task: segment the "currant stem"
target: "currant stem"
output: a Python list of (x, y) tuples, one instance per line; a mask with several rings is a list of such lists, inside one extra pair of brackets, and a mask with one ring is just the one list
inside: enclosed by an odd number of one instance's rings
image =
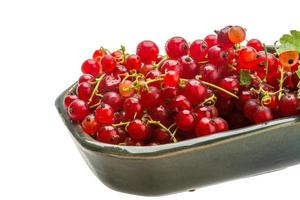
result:
[(95, 87), (90, 98), (89, 97), (88, 104), (90, 104), (92, 102), (93, 98), (97, 92), (99, 87), (100, 83), (104, 77), (105, 75), (105, 73), (103, 74), (98, 78), (96, 79), (96, 83), (97, 82)]
[(175, 139), (175, 134), (174, 134), (165, 126), (159, 121), (155, 121), (150, 119), (149, 121), (148, 119), (148, 124), (151, 124), (159, 126), (163, 129), (168, 132), (171, 137), (172, 140), (175, 144), (177, 141), (176, 137)]
[(121, 122), (117, 124), (112, 124), (113, 128), (114, 127), (127, 126), (129, 123), (129, 121), (125, 122)]
[(218, 86), (205, 81), (201, 81), (202, 84), (212, 88), (216, 89), (225, 93), (234, 98), (238, 99), (240, 98), (236, 95)]
[(283, 68), (284, 67), (280, 67), (280, 75), (279, 86), (279, 90), (278, 99), (280, 100), (283, 95), (283, 83), (285, 79), (284, 78), (285, 72)]

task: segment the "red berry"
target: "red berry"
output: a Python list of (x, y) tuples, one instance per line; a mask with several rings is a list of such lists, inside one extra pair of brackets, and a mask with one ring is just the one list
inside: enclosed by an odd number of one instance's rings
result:
[(84, 120), (82, 122), (82, 128), (84, 132), (90, 135), (94, 135), (98, 130), (99, 128), (99, 124), (96, 120), (94, 115), (93, 114), (89, 114), (91, 115), (86, 116)]
[(179, 95), (175, 97), (172, 101), (169, 106), (171, 111), (172, 110), (178, 111), (186, 109), (189, 110), (191, 109), (191, 105), (187, 98), (186, 97), (182, 95)]
[(161, 128), (156, 128), (153, 133), (153, 140), (155, 143), (164, 144), (169, 143), (171, 138), (170, 134), (165, 130)]
[(139, 71), (141, 73), (145, 76), (149, 71), (154, 70), (154, 66), (151, 64), (146, 64), (142, 65), (142, 66)]
[(146, 109), (147, 109), (158, 106), (160, 102), (159, 103), (160, 94), (160, 90), (157, 88), (152, 86), (147, 89), (141, 92), (141, 105)]
[(106, 52), (103, 48), (99, 48), (101, 49), (95, 50), (95, 52), (94, 52), (92, 57), (94, 58), (92, 59), (99, 60), (105, 55), (106, 55)]
[(72, 102), (77, 99), (78, 99), (78, 96), (73, 94), (70, 94), (66, 96), (64, 100), (64, 105), (66, 109), (67, 109)]
[(271, 108), (269, 108), (265, 106), (257, 106), (253, 114), (253, 120), (256, 124), (263, 123), (269, 121), (273, 119), (272, 113), (270, 109)]
[(199, 104), (203, 102), (207, 97), (208, 96), (206, 87), (201, 84), (200, 81), (193, 79), (189, 79), (185, 87), (183, 92), (187, 99), (193, 104)]
[[(221, 80), (219, 85), (224, 89), (232, 93), (237, 94), (239, 93), (240, 88), (240, 84), (238, 79), (234, 76), (228, 76), (230, 77), (226, 77)], [(230, 98), (232, 97), (227, 94), (223, 92), (218, 93), (223, 97), (226, 98)]]
[(260, 40), (256, 39), (252, 39), (248, 41), (246, 45), (246, 46), (254, 48), (256, 51), (263, 51), (264, 49), (263, 45)]
[(180, 76), (181, 74), (182, 78), (190, 79), (196, 77), (194, 76), (198, 73), (199, 69), (197, 65), (193, 59), (189, 56), (185, 55), (185, 56), (180, 57), (178, 61), (182, 66), (182, 70)]
[(203, 136), (214, 134), (217, 130), (215, 125), (214, 125), (212, 120), (210, 119), (212, 118), (203, 117), (205, 118), (201, 118), (197, 123), (195, 129), (196, 134), (198, 137)]
[(217, 36), (213, 34), (209, 34), (211, 35), (207, 35), (204, 39), (205, 42), (207, 43), (208, 47), (209, 48), (215, 45), (217, 45)]
[(214, 118), (213, 121), (216, 128), (216, 132), (220, 132), (229, 130), (228, 124), (223, 118), (217, 117), (218, 118)]
[(95, 79), (92, 75), (88, 74), (84, 74), (81, 76), (80, 77), (78, 81), (78, 84), (85, 82), (91, 83), (95, 81)]
[(190, 54), (193, 59), (198, 62), (202, 61), (206, 59), (208, 50), (208, 46), (206, 42), (203, 40), (195, 40), (190, 46)]
[(109, 105), (113, 108), (114, 111), (119, 111), (122, 107), (123, 103), (123, 99), (118, 93), (114, 92), (107, 92), (103, 95), (102, 100), (102, 102)]
[(97, 135), (97, 139), (98, 141), (110, 144), (118, 144), (120, 139), (120, 137), (117, 132), (115, 128), (112, 126), (104, 126), (100, 128), (98, 133)]
[(144, 122), (139, 119), (135, 119), (128, 124), (127, 129), (129, 136), (136, 141), (142, 141), (148, 138), (150, 134), (149, 128)]
[(140, 70), (141, 66), (142, 66), (142, 62), (139, 56), (135, 55), (129, 55), (126, 59), (125, 65), (128, 70), (138, 70), (136, 71)]
[(109, 73), (113, 72), (117, 64), (116, 60), (115, 59), (112, 55), (104, 55), (101, 60), (101, 64), (104, 72)]
[(174, 59), (176, 60), (183, 56), (188, 54), (189, 46), (187, 42), (184, 38), (180, 37), (174, 37), (170, 39), (166, 42), (165, 49), (166, 53), (170, 59)]
[(114, 121), (114, 112), (113, 108), (110, 105), (103, 103), (96, 108), (95, 113), (95, 117), (98, 123), (100, 123), (102, 125), (109, 125), (113, 123)]
[(228, 26), (224, 28), (219, 31), (217, 31), (217, 38), (218, 44), (224, 48), (228, 48), (233, 46), (233, 44), (230, 40), (229, 37), (229, 33), (228, 35), (230, 28), (233, 26)]
[(128, 119), (133, 119), (135, 116), (139, 118), (142, 113), (142, 107), (139, 101), (136, 97), (129, 97), (124, 100), (123, 109), (125, 112), (125, 118)]
[(141, 58), (142, 62), (146, 64), (150, 64), (155, 61), (156, 61), (159, 53), (159, 49), (157, 45), (153, 42), (149, 40), (146, 40), (139, 43), (136, 50), (136, 54)]
[(201, 80), (214, 84), (216, 84), (220, 81), (221, 75), (218, 69), (215, 65), (209, 63), (200, 68), (199, 75), (201, 75)]
[(237, 59), (239, 64), (239, 68), (242, 69), (252, 69), (255, 61), (256, 61), (256, 59), (257, 53), (255, 49), (251, 47), (243, 47), (238, 53), (238, 59)]
[(156, 121), (160, 121), (162, 124), (167, 125), (169, 122), (170, 121), (167, 109), (162, 105), (159, 106), (151, 109), (150, 108), (150, 112), (149, 113), (152, 119)]
[(95, 77), (99, 76), (101, 73), (101, 67), (97, 61), (93, 59), (89, 59), (87, 60), (82, 64), (81, 69), (82, 73), (85, 74), (90, 74)]
[(86, 116), (90, 114), (90, 111), (87, 104), (82, 100), (78, 99), (76, 99), (69, 105), (68, 109), (68, 113), (70, 118), (75, 121), (82, 121)]
[(210, 118), (214, 118), (218, 117), (218, 112), (217, 108), (213, 105), (209, 106), (207, 106), (199, 107), (195, 108), (194, 111), (198, 119), (204, 118), (205, 117)]
[(295, 95), (293, 94), (287, 94), (283, 96), (282, 97), (279, 102), (279, 110), (282, 117), (285, 117), (295, 115), (297, 114), (299, 105), (299, 101)]
[(167, 62), (166, 60), (160, 69), (161, 72), (164, 73), (168, 71), (176, 71), (180, 74), (182, 71), (182, 65), (176, 60), (167, 60)]
[(170, 87), (174, 87), (179, 83), (180, 77), (178, 72), (177, 71), (169, 70), (171, 71), (167, 71), (166, 74), (164, 78), (164, 82), (165, 86)]
[(176, 125), (180, 130), (184, 131), (188, 131), (193, 130), (195, 121), (193, 115), (190, 110), (182, 110), (181, 112), (180, 110), (176, 116)]
[(121, 81), (122, 80), (120, 76), (106, 75), (100, 83), (99, 87), (99, 91), (100, 93), (104, 93), (109, 91), (113, 91), (117, 92), (119, 89), (119, 85)]
[(88, 82), (85, 82), (81, 83), (77, 86), (76, 93), (79, 99), (83, 100), (87, 102), (90, 98), (92, 94), (93, 90), (93, 87)]
[(254, 121), (253, 116), (253, 114), (258, 106), (259, 106), (258, 101), (255, 99), (249, 99), (249, 100), (245, 102), (243, 111), (245, 116), (251, 121)]

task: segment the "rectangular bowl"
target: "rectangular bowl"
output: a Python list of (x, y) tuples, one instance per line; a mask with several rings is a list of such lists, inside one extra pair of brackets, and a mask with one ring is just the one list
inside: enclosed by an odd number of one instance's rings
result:
[(176, 143), (154, 146), (141, 147), (112, 145), (98, 142), (86, 134), (83, 133), (79, 125), (71, 122), (64, 107), (63, 103), (65, 95), (70, 91), (71, 87), (59, 96), (55, 103), (59, 113), (70, 132), (72, 137), (82, 156), (95, 175), (107, 186), (115, 190), (128, 193), (146, 196), (155, 196), (190, 190), (201, 187), (238, 178), (250, 176), (272, 171), (296, 164), (300, 162), (300, 117), (298, 116), (274, 120), (267, 123), (251, 126), (245, 128), (228, 131), (209, 136), (183, 141)]

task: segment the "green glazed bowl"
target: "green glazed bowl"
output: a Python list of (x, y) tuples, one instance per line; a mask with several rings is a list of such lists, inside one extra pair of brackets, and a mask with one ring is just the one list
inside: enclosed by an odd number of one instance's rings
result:
[(65, 94), (67, 94), (70, 89), (62, 93), (56, 100), (56, 106), (59, 113), (70, 132), (72, 137), (82, 156), (95, 175), (107, 186), (115, 190), (128, 193), (146, 196), (155, 196), (168, 194), (188, 190), (238, 178), (246, 177), (272, 171), (296, 164), (300, 162), (300, 117), (298, 116), (274, 120), (267, 123), (251, 126), (245, 128), (224, 132), (209, 136), (183, 141), (176, 143), (154, 146), (140, 147), (111, 145), (98, 142), (89, 136), (83, 133), (79, 125), (71, 123), (63, 104)]

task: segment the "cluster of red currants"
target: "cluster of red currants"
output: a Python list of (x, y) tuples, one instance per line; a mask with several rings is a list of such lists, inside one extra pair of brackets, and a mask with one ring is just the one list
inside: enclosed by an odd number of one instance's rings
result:
[(214, 34), (208, 35), (203, 39), (196, 40), (190, 44), (183, 37), (173, 37), (166, 42), (165, 48), (166, 56), (160, 55), (158, 46), (153, 42), (148, 40), (140, 42), (136, 49), (136, 54), (128, 54), (123, 45), (119, 50), (112, 52), (104, 48), (95, 51), (92, 58), (85, 61), (82, 65), (81, 69), (83, 73), (75, 87), (74, 91), (66, 94), (64, 103), (70, 118), (76, 123), (80, 123), (83, 131), (101, 142), (123, 145), (140, 146), (164, 144), (207, 135), (247, 126), (256, 123), (263, 123), (276, 118), (299, 114), (299, 102), (297, 95), (299, 78), (296, 73), (299, 63), (299, 54), (293, 50), (278, 54), (275, 47), (271, 53), (258, 39), (250, 39), (245, 46), (240, 45), (246, 39), (246, 30), (239, 26), (227, 26)]

